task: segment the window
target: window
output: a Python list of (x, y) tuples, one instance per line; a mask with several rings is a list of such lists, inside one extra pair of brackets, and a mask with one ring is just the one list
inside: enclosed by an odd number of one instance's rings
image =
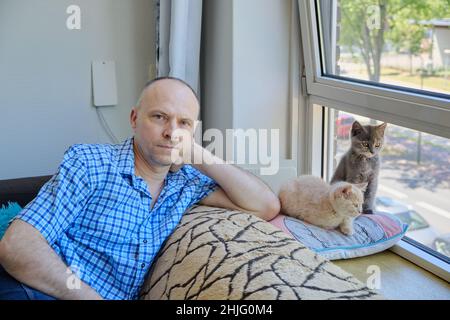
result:
[(381, 172), (377, 204), (378, 208), (397, 214), (399, 218), (409, 223), (410, 229), (405, 240), (391, 250), (449, 281), (450, 277), (449, 254), (448, 250), (450, 211), (449, 166), (450, 150), (450, 54), (447, 58), (450, 36), (446, 35), (450, 28), (450, 8), (447, 0), (426, 1), (415, 0), (298, 0), (304, 63), (302, 87), (308, 98), (308, 104), (304, 114), (305, 123), (303, 149), (305, 156), (303, 171), (329, 179), (342, 154), (349, 146), (348, 134), (354, 120), (358, 119), (365, 123), (388, 122), (386, 149), (383, 154), (385, 158)]
[[(409, 225), (409, 229), (406, 235), (417, 242), (442, 255), (450, 259), (450, 140), (398, 126), (388, 125), (385, 134), (384, 146), (381, 155), (382, 159), (379, 178), (379, 184), (376, 201), (376, 210), (394, 214), (401, 220)], [(332, 158), (333, 172), (341, 158), (351, 147), (350, 135), (353, 122), (357, 121), (364, 125), (376, 125), (382, 123), (368, 118), (340, 111), (334, 111), (334, 129), (333, 136), (334, 152)]]
[(438, 94), (450, 95), (450, 3), (446, 0), (418, 1), (405, 1), (389, 0), (385, 1), (371, 0), (343, 0), (335, 1), (316, 1), (320, 24), (320, 48), (323, 53), (321, 61), (322, 74), (333, 77), (366, 81), (374, 83), (401, 87), (408, 90), (417, 89), (423, 90)]

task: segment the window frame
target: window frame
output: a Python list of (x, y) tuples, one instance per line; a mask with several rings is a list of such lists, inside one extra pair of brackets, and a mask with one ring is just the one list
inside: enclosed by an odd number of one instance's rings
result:
[[(307, 94), (304, 129), (303, 134), (307, 135), (303, 145), (304, 163), (301, 172), (320, 176), (327, 180), (331, 179), (332, 161), (328, 155), (333, 154), (334, 145), (330, 135), (333, 130), (334, 122), (329, 120), (334, 109), (356, 114), (450, 139), (450, 100), (421, 92), (404, 91), (399, 88), (386, 86), (370, 85), (356, 80), (352, 81), (324, 76), (322, 72), (315, 0), (298, 0), (300, 16), (300, 34), (303, 52), (304, 68), (302, 78), (302, 91)], [(401, 240), (389, 250), (447, 281), (450, 281), (450, 265), (444, 261), (406, 240)]]
[(385, 84), (380, 85), (363, 83), (357, 79), (353, 81), (327, 76), (322, 74), (320, 45), (317, 27), (317, 17), (315, 5), (315, 0), (298, 0), (305, 62), (306, 91), (315, 102), (324, 101), (331, 103), (336, 103), (345, 111), (357, 113), (392, 123), (443, 137), (450, 138), (450, 100), (443, 97), (428, 95), (424, 92), (418, 90), (414, 92), (401, 90), (401, 87), (390, 86)]

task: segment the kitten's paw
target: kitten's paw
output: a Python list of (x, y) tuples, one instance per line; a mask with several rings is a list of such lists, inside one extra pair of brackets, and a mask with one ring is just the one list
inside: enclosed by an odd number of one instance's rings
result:
[(353, 227), (346, 225), (341, 225), (340, 228), (341, 232), (346, 235), (349, 236), (353, 235), (354, 232)]

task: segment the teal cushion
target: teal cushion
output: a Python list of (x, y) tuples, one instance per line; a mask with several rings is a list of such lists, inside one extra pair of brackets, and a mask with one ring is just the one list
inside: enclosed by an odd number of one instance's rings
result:
[(8, 202), (8, 203), (5, 208), (5, 206), (0, 207), (0, 240), (1, 240), (7, 228), (14, 218), (22, 209), (18, 203), (14, 202)]

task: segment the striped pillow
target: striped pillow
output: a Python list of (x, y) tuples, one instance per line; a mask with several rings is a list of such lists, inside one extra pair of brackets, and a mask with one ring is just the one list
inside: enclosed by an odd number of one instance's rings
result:
[(403, 237), (408, 229), (408, 225), (403, 223), (394, 215), (378, 212), (371, 214), (364, 214), (357, 217), (354, 221), (354, 227), (355, 233), (351, 236), (347, 236), (337, 230), (328, 230), (315, 226), (294, 218), (283, 215), (279, 215), (270, 222), (312, 250), (324, 257), (330, 260), (346, 259), (364, 256), (380, 252), (391, 247)]

